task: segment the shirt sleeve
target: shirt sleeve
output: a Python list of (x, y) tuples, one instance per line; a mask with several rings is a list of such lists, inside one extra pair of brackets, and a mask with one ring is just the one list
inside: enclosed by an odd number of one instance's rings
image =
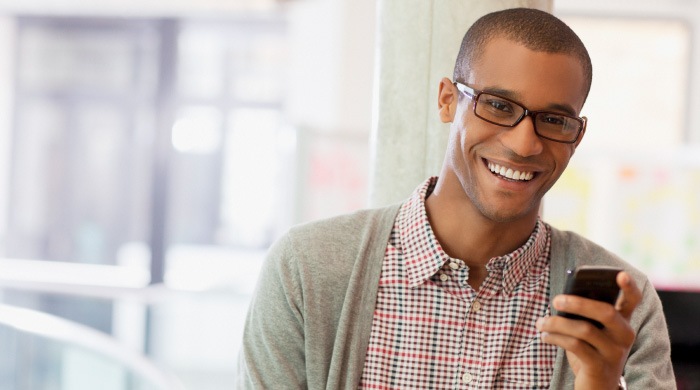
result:
[(249, 309), (244, 329), (243, 340), (238, 362), (237, 389), (293, 389), (306, 388), (306, 376), (305, 369), (303, 304), (299, 286), (299, 274), (295, 267), (291, 241), (288, 235), (279, 240), (269, 251), (261, 272)]

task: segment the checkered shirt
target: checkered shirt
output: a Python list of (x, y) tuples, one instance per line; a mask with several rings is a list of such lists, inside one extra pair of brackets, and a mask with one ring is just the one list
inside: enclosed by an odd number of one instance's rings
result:
[(535, 327), (536, 319), (549, 314), (549, 271), (550, 227), (539, 219), (527, 243), (512, 253), (491, 259), (487, 264), (488, 276), (477, 292), (467, 283), (469, 270), (462, 260), (451, 258), (443, 251), (430, 226), (425, 209), (425, 198), (434, 188), (437, 178), (431, 178), (418, 188), (407, 202), (403, 204), (395, 222), (384, 257), (368, 349), (359, 389), (548, 389), (557, 347), (541, 342)]

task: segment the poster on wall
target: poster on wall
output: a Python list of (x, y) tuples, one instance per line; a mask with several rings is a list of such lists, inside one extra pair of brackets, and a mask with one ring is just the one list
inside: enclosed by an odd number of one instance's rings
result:
[(572, 164), (545, 199), (544, 211), (545, 219), (556, 227), (578, 232), (607, 248), (646, 273), (657, 289), (669, 290), (700, 291), (700, 161), (689, 157), (695, 153), (677, 153), (675, 158), (611, 157), (607, 158), (599, 157)]

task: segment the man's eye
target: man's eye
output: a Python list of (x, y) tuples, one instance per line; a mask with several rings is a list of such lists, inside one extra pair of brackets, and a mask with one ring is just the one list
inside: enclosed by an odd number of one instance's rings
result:
[(487, 103), (490, 107), (493, 110), (502, 112), (507, 113), (512, 113), (513, 111), (512, 105), (508, 102), (503, 100), (493, 99), (489, 99)]
[(565, 117), (557, 115), (541, 115), (540, 121), (546, 124), (551, 125), (564, 125), (566, 121)]

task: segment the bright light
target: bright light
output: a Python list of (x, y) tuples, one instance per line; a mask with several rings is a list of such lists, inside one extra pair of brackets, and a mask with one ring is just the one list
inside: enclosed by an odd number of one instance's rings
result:
[[(239, 242), (254, 246), (262, 245), (269, 239), (270, 229), (275, 211), (275, 196), (277, 189), (278, 142), (280, 141), (278, 133), (281, 121), (280, 114), (276, 109), (242, 108), (234, 110), (231, 114), (227, 131), (225, 172), (226, 182), (223, 189), (223, 224), (230, 237), (235, 237)], [(288, 147), (297, 142), (294, 134), (283, 136)]]
[(172, 131), (172, 144), (175, 150), (182, 153), (203, 154), (210, 154), (215, 152), (220, 146), (222, 133), (221, 124), (222, 117), (220, 111), (216, 109), (204, 107), (192, 107), (184, 110), (182, 117), (175, 122)]

